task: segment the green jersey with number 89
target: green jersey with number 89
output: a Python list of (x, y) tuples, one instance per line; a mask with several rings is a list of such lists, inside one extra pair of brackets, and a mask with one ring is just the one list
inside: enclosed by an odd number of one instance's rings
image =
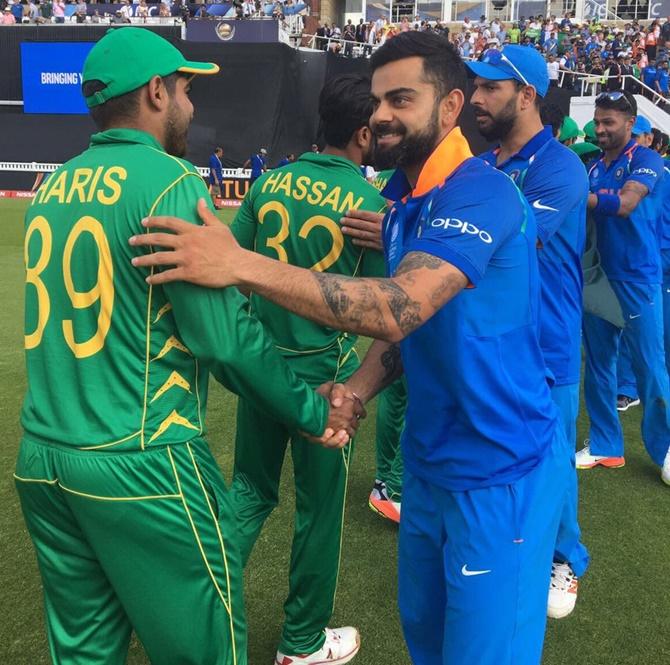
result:
[[(387, 204), (376, 189), (364, 179), (359, 167), (346, 158), (325, 154), (305, 153), (294, 163), (267, 173), (257, 180), (244, 200), (231, 228), (240, 245), (274, 259), (312, 270), (353, 276), (379, 277), (384, 275), (384, 261), (381, 253), (356, 247), (342, 232), (340, 220), (351, 208), (383, 213)], [(286, 355), (304, 354), (325, 349), (333, 345), (342, 333), (304, 319), (252, 293), (251, 308), (272, 335), (279, 350)]]
[(203, 433), (209, 372), (234, 392), (254, 400), (271, 415), (290, 426), (318, 435), (324, 430), (328, 404), (292, 373), (257, 320), (248, 315), (246, 299), (235, 289), (205, 289), (182, 283), (150, 288), (145, 281), (148, 271), (132, 268), (131, 259), (143, 250), (128, 245), (129, 236), (142, 232), (141, 220), (148, 215), (174, 215), (198, 224), (196, 206), (199, 198), (210, 200), (204, 182), (192, 165), (167, 154), (151, 135), (137, 130), (115, 129), (92, 136), (91, 148), (59, 168), (42, 186), (26, 216), (25, 256), (26, 266), (25, 343), (28, 384), (21, 422), (28, 436), (85, 449), (137, 449), (188, 441)]

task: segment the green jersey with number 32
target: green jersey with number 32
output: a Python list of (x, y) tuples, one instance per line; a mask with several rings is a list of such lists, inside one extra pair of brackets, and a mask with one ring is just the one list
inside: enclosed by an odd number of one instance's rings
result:
[[(231, 227), (240, 245), (274, 259), (312, 270), (354, 276), (380, 277), (384, 275), (384, 261), (381, 253), (356, 247), (342, 232), (340, 220), (351, 208), (383, 213), (386, 206), (378, 191), (363, 177), (360, 168), (346, 158), (325, 154), (305, 153), (294, 163), (264, 174), (256, 181), (246, 197)], [(324, 327), (293, 314), (263, 298), (251, 294), (251, 309), (270, 332), (278, 348), (286, 355), (303, 354), (329, 348), (341, 335), (340, 331)]]

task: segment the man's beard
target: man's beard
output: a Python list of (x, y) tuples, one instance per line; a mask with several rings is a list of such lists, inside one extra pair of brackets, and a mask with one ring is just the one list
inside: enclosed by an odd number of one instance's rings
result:
[(185, 157), (187, 149), (187, 138), (190, 120), (186, 121), (181, 118), (179, 107), (173, 102), (171, 102), (168, 113), (164, 130), (164, 148), (168, 154), (178, 157)]
[(475, 108), (475, 117), (488, 116), (490, 119), (490, 124), (483, 126), (477, 123), (480, 134), (486, 139), (490, 141), (499, 141), (505, 138), (512, 130), (516, 122), (516, 114), (515, 112), (516, 100), (513, 96), (498, 114), (495, 118), (489, 114), (482, 112), (478, 114)]
[(403, 138), (398, 144), (387, 147), (379, 146), (375, 140), (374, 151), (374, 166), (376, 170), (382, 170), (396, 168), (410, 167), (424, 162), (436, 148), (440, 133), (439, 124), (439, 106), (435, 103), (429, 123), (422, 131), (408, 134), (405, 126), (398, 122), (394, 123), (380, 123), (375, 128), (375, 135), (391, 132), (401, 134)]

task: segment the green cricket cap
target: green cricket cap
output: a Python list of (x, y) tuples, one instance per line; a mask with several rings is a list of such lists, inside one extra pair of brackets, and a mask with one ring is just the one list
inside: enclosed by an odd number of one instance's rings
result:
[(588, 155), (595, 155), (601, 152), (600, 148), (592, 143), (586, 141), (573, 144), (569, 148), (581, 157)]
[(98, 80), (105, 84), (105, 88), (84, 99), (89, 108), (102, 104), (111, 99), (126, 94), (148, 83), (153, 76), (167, 76), (177, 72), (206, 75), (219, 73), (219, 66), (213, 63), (195, 62), (186, 60), (180, 51), (168, 41), (148, 29), (131, 27), (123, 27), (109, 30), (101, 40), (96, 43), (89, 53), (84, 64), (82, 83)]
[(583, 130), (586, 140), (593, 142), (596, 142), (597, 140), (595, 132), (595, 124), (593, 120), (591, 120), (584, 125)]
[(570, 139), (583, 137), (584, 133), (580, 130), (576, 121), (569, 116), (565, 116), (560, 130), (559, 141), (562, 142)]

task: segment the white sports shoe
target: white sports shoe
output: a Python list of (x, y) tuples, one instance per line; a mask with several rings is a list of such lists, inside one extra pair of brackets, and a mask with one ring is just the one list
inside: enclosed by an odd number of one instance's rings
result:
[(661, 477), (662, 481), (668, 485), (670, 485), (670, 448), (664, 460)]
[(568, 563), (554, 563), (552, 565), (552, 569), (548, 601), (547, 614), (549, 618), (559, 619), (568, 616), (574, 609), (576, 603), (578, 588), (578, 579), (574, 574)]
[(583, 449), (579, 450), (576, 454), (576, 469), (591, 469), (597, 466), (601, 466), (609, 468), (620, 468), (625, 466), (625, 459), (623, 456), (619, 457), (612, 457), (595, 455), (591, 454), (590, 447), (587, 440)]
[(342, 665), (351, 661), (360, 649), (360, 636), (357, 629), (352, 627), (344, 627), (336, 629), (325, 628), (326, 639), (322, 647), (316, 652), (310, 654), (292, 655), (285, 655), (278, 651), (275, 658), (275, 665)]

